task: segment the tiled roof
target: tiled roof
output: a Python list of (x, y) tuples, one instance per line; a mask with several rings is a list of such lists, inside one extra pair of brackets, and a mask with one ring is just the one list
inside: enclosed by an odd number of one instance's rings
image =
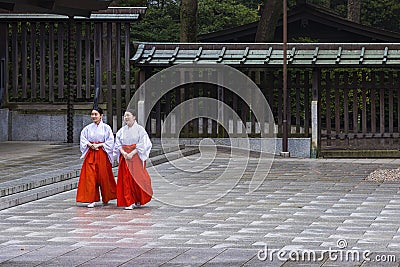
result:
[[(205, 64), (216, 63), (239, 67), (275, 67), (283, 65), (283, 44), (239, 43), (195, 43), (139, 43), (136, 53), (132, 59), (136, 66), (146, 66), (159, 67), (187, 63), (201, 63)], [(391, 67), (400, 67), (400, 43), (386, 44), (371, 44), (361, 43), (357, 44), (295, 43), (288, 44), (287, 53), (288, 66), (321, 67)]]
[[(138, 20), (140, 16), (144, 14), (146, 10), (146, 7), (109, 7), (108, 9), (99, 11), (93, 11), (89, 17), (75, 16), (74, 19), (81, 20), (134, 20)], [(35, 20), (61, 20), (68, 19), (68, 16), (64, 15), (53, 14), (33, 13), (24, 13), (8, 12), (4, 13), (0, 12), (0, 20), (12, 21)]]
[(111, 4), (112, 0), (67, 0), (69, 1), (61, 0), (37, 0), (33, 1), (19, 0), (0, 0), (0, 9), (18, 12), (40, 13), (49, 14), (60, 14), (70, 16), (82, 16), (89, 17), (91, 12), (98, 10), (106, 9)]

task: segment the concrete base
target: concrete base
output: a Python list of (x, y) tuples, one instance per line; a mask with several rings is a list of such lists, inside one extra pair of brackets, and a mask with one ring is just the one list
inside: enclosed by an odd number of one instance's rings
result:
[(9, 137), (8, 135), (9, 125), (8, 126), (9, 120), (9, 110), (5, 108), (1, 109), (0, 110), (0, 142), (7, 141), (8, 141)]
[[(280, 155), (282, 151), (282, 138), (277, 138), (273, 139), (273, 138), (264, 139), (262, 144), (259, 138), (252, 138), (248, 139), (250, 144), (247, 144), (247, 139), (232, 138), (232, 144), (230, 138), (212, 138), (213, 142), (218, 145), (238, 147), (239, 148), (246, 148), (249, 146), (251, 150), (257, 151), (261, 151), (261, 144), (264, 152), (271, 153), (276, 155)], [(303, 158), (310, 158), (310, 150), (311, 142), (310, 138), (288, 138), (288, 148), (290, 157)], [(180, 139), (178, 143), (186, 145), (199, 145), (200, 141), (205, 140), (201, 138), (189, 138), (185, 139)], [(155, 143), (160, 143), (160, 139), (153, 139), (151, 140)]]
[(290, 152), (280, 152), (280, 156), (284, 158), (289, 158), (290, 156)]
[(322, 150), (324, 151), (320, 151), (320, 155), (318, 156), (325, 158), (400, 158), (400, 151), (398, 150)]
[[(9, 139), (12, 141), (46, 141), (67, 142), (67, 118), (65, 114), (22, 114), (15, 111), (10, 112), (11, 127), (10, 131), (11, 135)], [(73, 139), (74, 143), (79, 142), (81, 130), (87, 125), (91, 123), (90, 115), (86, 114), (75, 114), (73, 120), (74, 124)], [(106, 123), (106, 118), (104, 120)]]
[[(44, 141), (67, 142), (67, 121), (66, 114), (23, 114), (16, 111), (9, 112), (8, 109), (0, 109), (0, 141)], [(278, 155), (282, 152), (282, 138), (274, 138), (262, 139), (257, 138), (243, 139), (216, 138), (212, 141), (218, 145), (231, 146), (241, 148), (249, 148), (255, 151), (261, 151), (273, 154)], [(310, 158), (311, 138), (288, 138), (288, 149), (291, 157)], [(74, 123), (74, 128), (73, 137), (74, 143), (78, 143), (81, 130), (87, 125), (91, 123), (91, 119), (89, 114), (75, 114), (73, 119)], [(186, 145), (198, 145), (204, 138), (189, 138), (187, 139), (179, 139), (179, 143)], [(152, 139), (153, 142), (160, 143), (159, 139)], [(103, 121), (107, 122), (107, 117), (105, 116)]]
[[(289, 138), (288, 141), (288, 149), (289, 155), (290, 157), (301, 158), (310, 158), (311, 139), (309, 138)], [(280, 154), (282, 151), (282, 140), (281, 138), (277, 138), (277, 154)]]

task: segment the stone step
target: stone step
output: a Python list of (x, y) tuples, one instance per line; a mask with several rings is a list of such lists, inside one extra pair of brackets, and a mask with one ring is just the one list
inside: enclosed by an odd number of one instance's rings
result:
[(185, 148), (178, 150), (172, 151), (168, 153), (166, 153), (150, 158), (147, 164), (148, 167), (158, 165), (166, 162), (169, 161), (175, 160), (183, 157), (199, 153), (199, 148), (197, 147), (185, 147)]
[(0, 198), (0, 210), (9, 208), (26, 203), (50, 196), (77, 188), (77, 184), (79, 179), (79, 176), (67, 180), (58, 182), (29, 190), (10, 195)]
[(76, 164), (69, 167), (58, 170), (48, 171), (43, 173), (28, 175), (23, 178), (5, 182), (1, 183), (0, 194), (0, 202), (3, 197), (27, 191), (44, 186), (60, 182), (71, 179), (75, 177), (79, 177), (81, 164)]
[[(56, 167), (61, 165), (55, 163), (50, 167), (54, 170), (40, 170), (40, 173), (32, 174), (33, 173), (28, 173), (21, 178), (1, 183), (0, 186), (0, 198), (6, 196), (18, 193), (36, 188), (43, 186), (48, 185), (70, 179), (75, 177), (79, 177), (82, 163), (82, 160), (75, 160), (74, 162), (70, 162), (68, 167)], [(163, 148), (156, 146), (155, 149), (150, 152), (150, 158), (158, 157), (164, 153), (169, 153), (181, 150), (185, 147), (183, 145), (179, 146), (174, 146)], [(114, 168), (116, 165), (114, 163)]]
[(400, 158), (400, 151), (398, 150), (323, 150), (319, 152), (319, 157), (328, 158)]
[[(1, 189), (2, 195), (0, 198), (0, 210), (6, 209), (15, 206), (43, 198), (70, 190), (76, 189), (78, 184), (81, 165), (78, 165), (79, 169), (72, 170), (70, 172), (58, 173), (58, 175), (37, 180), (27, 180), (22, 183), (11, 186), (10, 187)], [(169, 148), (164, 150), (169, 152), (161, 155), (158, 151), (150, 155), (152, 156), (148, 161), (148, 167), (158, 165), (168, 161), (175, 160), (184, 156), (195, 154), (199, 152), (198, 148), (185, 148), (182, 146), (175, 148)], [(118, 166), (114, 166), (113, 169), (114, 174), (117, 175)]]
[(151, 158), (162, 155), (162, 154), (167, 153), (168, 153), (181, 150), (185, 148), (185, 145), (181, 145), (165, 147), (164, 148), (160, 145), (158, 144), (154, 144), (149, 156)]

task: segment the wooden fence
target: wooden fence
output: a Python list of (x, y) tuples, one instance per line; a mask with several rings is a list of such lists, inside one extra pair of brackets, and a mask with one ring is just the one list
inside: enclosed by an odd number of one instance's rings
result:
[[(106, 105), (107, 113), (116, 118), (117, 128), (122, 125), (122, 113), (128, 104), (139, 80), (130, 61), (133, 51), (130, 21), (75, 20), (70, 30), (66, 20), (40, 19), (36, 20), (0, 20), (0, 37), (3, 41), (0, 47), (1, 70), (7, 62), (5, 81), (5, 104), (12, 108), (40, 104), (48, 107), (66, 104), (67, 98), (68, 60), (68, 32), (73, 34), (72, 48), (75, 55), (72, 59), (76, 71), (72, 78), (73, 105), (93, 103), (94, 97), (96, 63), (98, 67), (100, 92), (99, 103)], [(300, 69), (290, 68), (288, 78), (288, 121), (289, 137), (310, 137), (312, 86), (317, 87), (319, 103), (320, 140), (322, 148), (399, 148), (400, 116), (400, 71), (396, 69), (320, 69), (316, 80), (314, 70), (306, 68)], [(236, 95), (225, 89), (218, 91), (217, 86), (202, 84), (194, 84), (181, 88), (176, 88), (163, 96), (153, 109), (146, 126), (152, 137), (160, 137), (162, 123), (171, 110), (182, 102), (192, 98), (206, 96), (221, 100), (237, 112), (246, 125), (248, 134), (257, 138), (260, 134), (255, 117), (251, 115), (251, 109)], [(240, 69), (257, 84), (266, 98), (274, 115), (277, 126), (274, 130), (279, 137), (282, 133), (283, 109), (282, 86), (282, 74), (280, 70), (256, 68)], [(189, 122), (180, 133), (181, 137), (225, 137), (232, 130), (219, 127), (216, 122), (200, 118)], [(148, 70), (146, 75), (147, 79), (156, 70)], [(113, 120), (109, 120), (109, 124), (113, 127)], [(313, 85), (311, 81), (317, 81), (317, 85)]]
[[(319, 136), (321, 143), (321, 149), (386, 149), (400, 148), (399, 136), (400, 128), (400, 71), (392, 69), (354, 69), (349, 71), (337, 69), (318, 70), (319, 75), (318, 79), (319, 123), (320, 123)], [(206, 84), (193, 84), (180, 88), (176, 88), (164, 95), (152, 110), (151, 118), (147, 123), (147, 128), (153, 137), (160, 137), (162, 123), (171, 110), (182, 102), (192, 98), (205, 96), (221, 100), (235, 111), (246, 124), (247, 132), (252, 137), (260, 136), (260, 131), (255, 117), (251, 115), (250, 107), (239, 97), (227, 89), (223, 89), (222, 97), (217, 95), (218, 90), (217, 86)], [(311, 131), (311, 115), (312, 81), (313, 71), (309, 69), (290, 69), (288, 77), (288, 121), (289, 137), (310, 137)], [(277, 126), (275, 130), (277, 136), (281, 136), (282, 132), (283, 103), (282, 88), (282, 73), (278, 70), (245, 69), (241, 70), (256, 83), (266, 98), (274, 115), (275, 122)], [(220, 129), (215, 121), (200, 118), (192, 121), (185, 126), (180, 134), (181, 137), (226, 137), (232, 133), (232, 129)]]
[[(247, 133), (251, 136), (256, 137), (260, 136), (260, 128), (255, 118), (252, 114), (251, 109), (239, 96), (224, 87), (218, 96), (218, 86), (209, 84), (201, 84), (197, 83), (186, 85), (181, 88), (176, 88), (165, 95), (161, 99), (152, 110), (151, 118), (147, 123), (147, 128), (154, 137), (161, 137), (161, 126), (164, 120), (171, 110), (183, 102), (195, 97), (209, 97), (222, 101), (236, 112), (245, 124)], [(310, 132), (310, 118), (311, 71), (307, 70), (295, 70), (289, 76), (289, 88), (288, 97), (290, 109), (288, 115), (292, 118), (288, 123), (292, 137), (300, 137), (309, 136)], [(279, 137), (282, 133), (283, 108), (282, 87), (282, 72), (277, 70), (270, 70), (262, 71), (255, 69), (243, 69), (242, 71), (253, 80), (263, 93), (274, 115), (277, 126), (274, 130)], [(237, 134), (238, 127), (234, 127), (234, 131), (231, 129), (221, 129), (215, 121), (208, 120), (201, 118), (192, 121), (185, 126), (181, 133), (181, 137), (196, 137), (200, 136), (221, 137), (227, 137), (228, 134)]]
[[(68, 20), (42, 19), (36, 20), (0, 21), (0, 35), (4, 38), (7, 45), (6, 51), (0, 51), (8, 62), (6, 76), (5, 100), (7, 107), (18, 108), (20, 104), (26, 109), (26, 103), (41, 104), (44, 108), (52, 106), (59, 106), (66, 103), (68, 95), (67, 91), (68, 83), (68, 67), (71, 60), (75, 70), (72, 76), (73, 104), (78, 105), (82, 103), (93, 103), (94, 95), (96, 64), (99, 72), (99, 84), (100, 88), (99, 103), (106, 104), (108, 114), (117, 115), (117, 124), (121, 127), (121, 110), (126, 107), (134, 91), (133, 66), (129, 63), (133, 52), (131, 30), (132, 21), (121, 21), (75, 20), (72, 25), (72, 29), (68, 29)], [(73, 34), (72, 48), (74, 53), (72, 60), (68, 57), (68, 32)], [(112, 120), (108, 123), (113, 124)]]
[(368, 149), (376, 148), (385, 149), (400, 149), (399, 137), (400, 125), (400, 70), (359, 69), (352, 71), (341, 71), (333, 73), (325, 72), (322, 76), (322, 83), (320, 113), (321, 123), (321, 134), (322, 146), (327, 148)]

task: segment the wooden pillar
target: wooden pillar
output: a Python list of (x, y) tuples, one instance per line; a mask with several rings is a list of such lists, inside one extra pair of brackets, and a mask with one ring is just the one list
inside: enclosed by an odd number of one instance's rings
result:
[(124, 68), (125, 72), (125, 106), (128, 107), (130, 100), (131, 96), (130, 79), (130, 23), (126, 21), (125, 26), (125, 33), (124, 37), (125, 41), (125, 52), (124, 50), (125, 56), (125, 64)]
[(290, 108), (287, 103), (288, 99), (287, 92), (287, 1), (283, 0), (283, 111), (282, 132), (283, 130), (282, 139), (282, 150), (281, 155), (284, 157), (290, 157), (290, 154), (288, 150), (288, 126), (287, 122), (288, 116), (288, 108)]
[(8, 43), (7, 45), (8, 35), (8, 28), (6, 23), (1, 23), (0, 26), (0, 108), (2, 107), (3, 101), (6, 94), (6, 81), (7, 65), (7, 61), (6, 59), (7, 55), (7, 51)]
[(311, 153), (311, 158), (315, 158), (318, 156), (319, 144), (320, 137), (319, 124), (320, 115), (319, 114), (319, 103), (318, 105), (319, 97), (319, 87), (321, 75), (321, 73), (319, 69), (313, 69), (312, 78), (312, 101), (311, 105), (312, 131)]
[(112, 24), (113, 23), (109, 22), (106, 25), (106, 34), (107, 32), (106, 41), (106, 56), (107, 60), (106, 60), (107, 82), (107, 123), (113, 130), (113, 91), (112, 84), (113, 86), (112, 63), (112, 58), (113, 54), (112, 43), (113, 36), (112, 35)]
[[(219, 138), (224, 138), (224, 127), (223, 129), (224, 121), (224, 97), (225, 99), (224, 93), (224, 89), (223, 87), (218, 85), (217, 88), (217, 92), (218, 108), (217, 106), (218, 114), (218, 124), (217, 133)], [(224, 79), (222, 72), (218, 72), (217, 74), (218, 84), (222, 84), (223, 82), (223, 77)]]
[[(98, 106), (98, 99), (100, 94), (101, 86), (101, 71), (102, 73), (101, 66), (101, 57), (102, 45), (101, 38), (102, 28), (100, 23), (96, 23), (95, 25), (94, 34), (94, 57), (95, 79), (94, 83), (95, 87), (94, 98), (94, 106)], [(90, 48), (90, 46), (88, 50), (87, 48), (87, 52)]]
[[(138, 110), (136, 111), (137, 115), (137, 119), (138, 123), (144, 127), (149, 135), (151, 134), (151, 115), (147, 118), (147, 122), (146, 120), (145, 115), (147, 113), (147, 109), (145, 103), (146, 99), (146, 95), (145, 88), (141, 89), (139, 97), (137, 107)], [(139, 84), (138, 82), (137, 87), (137, 91), (141, 85), (150, 77), (152, 70), (148, 68), (144, 68), (139, 71)]]
[(67, 91), (68, 89), (67, 96), (67, 143), (73, 143), (73, 115), (74, 117), (73, 103), (72, 105), (74, 95), (73, 92), (74, 73), (75, 69), (74, 63), (75, 57), (75, 53), (73, 45), (73, 33), (74, 21), (73, 17), (70, 17), (68, 23), (68, 82)]

